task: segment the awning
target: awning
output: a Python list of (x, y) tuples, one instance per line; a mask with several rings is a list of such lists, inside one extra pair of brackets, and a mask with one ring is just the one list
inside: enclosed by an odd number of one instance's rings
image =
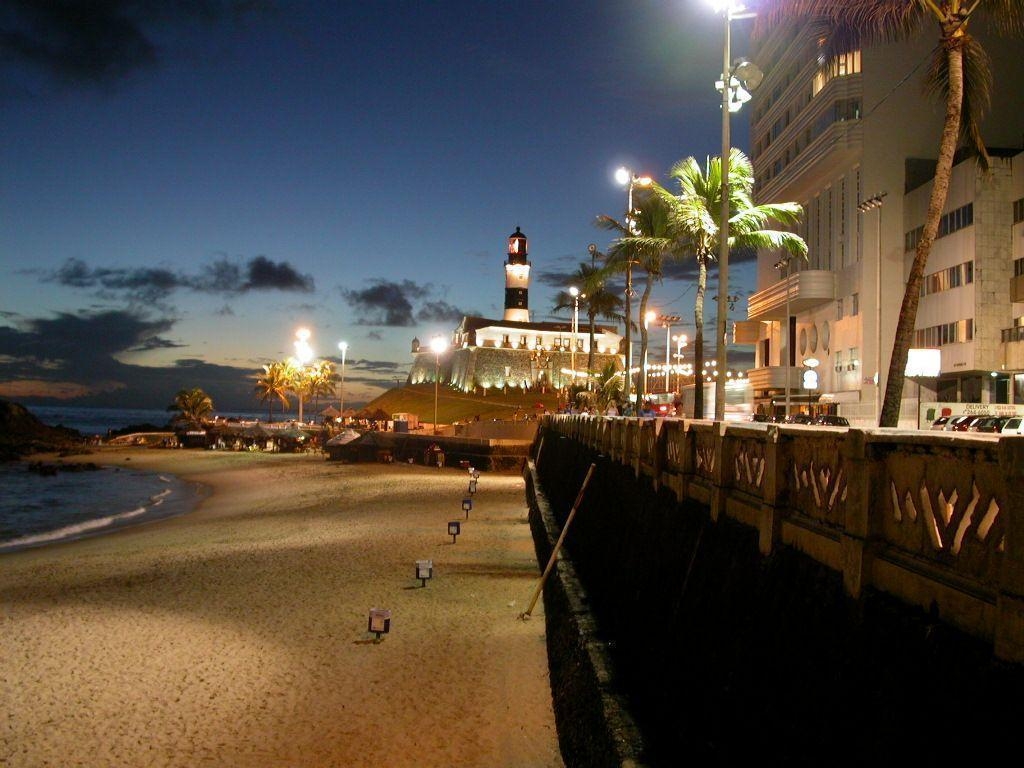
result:
[(859, 403), (861, 399), (859, 390), (821, 393), (817, 402), (824, 403)]

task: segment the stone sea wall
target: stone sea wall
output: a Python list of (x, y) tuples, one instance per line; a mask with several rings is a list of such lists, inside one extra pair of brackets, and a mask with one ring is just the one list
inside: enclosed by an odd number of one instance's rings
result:
[[(1014, 654), (1019, 646), (1014, 561), (1019, 518), (1016, 453), (1022, 445), (830, 430), (728, 427), (707, 422), (551, 417), (542, 422), (534, 448), (536, 482), (558, 523), (563, 525), (591, 463), (596, 467), (566, 540), (566, 555), (580, 584), (587, 616), (612, 666), (603, 676), (643, 735), (638, 761), (652, 765), (734, 765), (752, 760), (773, 765), (861, 765), (908, 753), (918, 760), (995, 759), (1004, 740), (1015, 732), (1024, 679)], [(559, 665), (579, 666), (561, 640), (552, 647), (552, 679), (558, 704)], [(572, 617), (554, 599), (548, 619), (551, 637), (564, 635)], [(574, 704), (589, 713), (594, 697), (584, 696)]]

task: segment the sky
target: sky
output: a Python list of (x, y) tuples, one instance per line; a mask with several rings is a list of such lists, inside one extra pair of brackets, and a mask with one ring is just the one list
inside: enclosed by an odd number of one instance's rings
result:
[[(408, 375), (411, 340), (450, 332), (465, 314), (502, 317), (507, 237), (518, 225), (529, 238), (531, 319), (552, 321), (555, 297), (595, 243), (603, 251), (613, 236), (593, 224), (599, 213), (622, 217), (627, 197), (612, 176), (623, 165), (663, 181), (675, 161), (721, 153), (720, 101), (713, 85), (721, 69), (723, 22), (706, 0), (507, 2), (454, 0), (350, 3), (333, 0), (5, 0), (0, 19), (0, 396), (26, 403), (164, 408), (182, 388), (202, 387), (220, 410), (257, 410), (252, 386), (263, 365), (292, 355), (296, 329), (308, 326), (315, 355), (341, 363), (338, 341), (346, 340), (345, 402), (366, 402)], [(650, 298), (656, 312), (693, 318), (694, 264), (674, 264)], [(729, 292), (745, 297), (753, 287), (753, 264), (734, 254)], [(733, 146), (747, 147), (746, 117), (733, 116)], [(742, 53), (748, 22), (733, 22), (734, 49)], [(662, 354), (664, 337), (652, 333), (652, 355)], [(713, 340), (714, 301), (704, 331)], [(708, 295), (717, 293), (717, 274), (711, 272)]]

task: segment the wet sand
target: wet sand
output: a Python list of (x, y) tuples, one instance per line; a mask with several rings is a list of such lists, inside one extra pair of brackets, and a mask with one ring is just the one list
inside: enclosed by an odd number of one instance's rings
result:
[[(401, 465), (327, 463), (319, 456), (124, 449), (98, 451), (87, 460), (165, 472), (209, 486), (213, 493), (188, 515), (104, 536), (0, 556), (0, 766), (66, 766), (561, 766), (551, 705), (541, 604), (529, 622), (518, 621), (539, 577), (527, 522), (522, 479), (516, 475), (482, 473), (468, 523), (461, 508), (469, 478), (464, 470)], [(378, 643), (366, 629), (371, 606), (392, 610), (391, 632)], [(436, 577), (423, 589), (413, 575), (416, 559), (433, 559)], [(447, 521), (463, 519), (463, 533), (453, 545)]]

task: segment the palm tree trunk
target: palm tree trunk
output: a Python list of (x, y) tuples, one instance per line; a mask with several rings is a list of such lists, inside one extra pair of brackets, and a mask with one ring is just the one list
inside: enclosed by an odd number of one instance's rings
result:
[(947, 35), (944, 27), (944, 39), (948, 61), (949, 79), (945, 118), (933, 183), (923, 233), (918, 244), (907, 281), (897, 325), (879, 423), (879, 427), (898, 427), (907, 358), (913, 337), (923, 275), (932, 245), (937, 233), (943, 209), (947, 199), (954, 157), (960, 130), (963, 94), (963, 61), (962, 38), (959, 34)]
[(653, 284), (653, 275), (648, 271), (645, 278), (645, 285), (640, 302), (638, 318), (643, 323), (639, 326), (641, 337), (641, 372), (637, 386), (638, 398), (638, 406), (642, 407), (642, 403), (647, 394), (647, 379), (648, 347), (649, 337), (646, 316), (648, 302)]
[(694, 380), (694, 404), (693, 419), (704, 419), (704, 392), (702, 371), (704, 366), (704, 343), (703, 328), (704, 312), (703, 307), (706, 290), (707, 274), (707, 262), (705, 256), (697, 256), (696, 260), (699, 268), (694, 310), (694, 327), (695, 325), (693, 376)]
[(594, 343), (596, 328), (595, 319), (596, 321), (596, 313), (592, 310), (588, 311), (589, 329), (589, 342), (587, 366), (588, 378), (587, 377), (588, 389), (590, 389), (591, 377), (594, 371)]

